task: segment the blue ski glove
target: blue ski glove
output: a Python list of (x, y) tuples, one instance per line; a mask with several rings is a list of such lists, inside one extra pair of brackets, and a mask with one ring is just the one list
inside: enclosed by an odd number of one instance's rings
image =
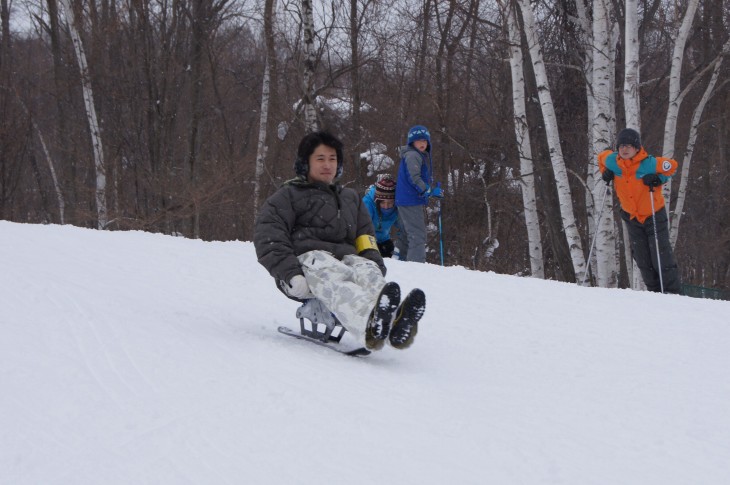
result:
[(652, 173), (650, 173), (643, 176), (642, 180), (644, 184), (650, 187), (656, 187), (662, 185), (662, 183), (661, 179), (658, 174)]
[(440, 182), (438, 183), (437, 183), (435, 188), (432, 190), (430, 196), (432, 197), (441, 198), (445, 197), (443, 191), (440, 186)]

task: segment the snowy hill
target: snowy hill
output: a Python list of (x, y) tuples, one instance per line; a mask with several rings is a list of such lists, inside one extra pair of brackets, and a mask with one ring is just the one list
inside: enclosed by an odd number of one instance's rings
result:
[(427, 310), (414, 346), (404, 352), (389, 348), (365, 358), (347, 357), (277, 334), (277, 325), (295, 326), (296, 303), (283, 298), (256, 259), (252, 244), (245, 242), (203, 242), (137, 232), (102, 232), (66, 226), (19, 225), (0, 220), (0, 484), (339, 484), (726, 484), (730, 478), (730, 303), (622, 290), (612, 290), (388, 260), (388, 279), (399, 281), (405, 292), (417, 285), (427, 293)]

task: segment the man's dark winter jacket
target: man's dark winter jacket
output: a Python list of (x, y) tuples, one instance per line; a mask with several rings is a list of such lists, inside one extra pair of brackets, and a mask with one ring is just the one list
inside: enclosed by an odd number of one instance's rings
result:
[[(326, 250), (339, 259), (349, 254), (356, 254), (355, 239), (364, 234), (374, 236), (374, 228), (367, 210), (357, 192), (352, 189), (320, 183), (311, 183), (299, 177), (287, 182), (267, 199), (257, 217), (254, 236), (254, 243), (258, 260), (277, 281), (289, 282), (293, 276), (303, 274), (297, 256), (312, 250)], [(369, 249), (359, 255), (377, 263), (385, 276), (386, 269), (382, 258), (377, 250)]]

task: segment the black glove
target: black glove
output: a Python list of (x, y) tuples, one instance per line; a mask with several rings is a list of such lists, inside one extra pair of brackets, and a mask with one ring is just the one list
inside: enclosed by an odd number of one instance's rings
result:
[(377, 243), (379, 251), (382, 257), (388, 257), (388, 258), (392, 257), (394, 250), (394, 244), (392, 240), (389, 239), (381, 243)]
[(602, 178), (605, 183), (610, 184), (611, 180), (612, 182), (615, 176), (614, 172), (609, 169), (605, 169), (605, 170), (602, 174)]
[(662, 182), (658, 174), (652, 173), (650, 173), (643, 176), (642, 180), (644, 184), (650, 187), (656, 187), (662, 185)]

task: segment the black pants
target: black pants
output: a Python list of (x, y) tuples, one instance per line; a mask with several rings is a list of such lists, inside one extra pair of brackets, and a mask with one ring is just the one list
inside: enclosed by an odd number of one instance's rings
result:
[(655, 213), (657, 239), (654, 235), (654, 223), (651, 217), (647, 218), (643, 224), (636, 219), (630, 219), (630, 215), (622, 209), (621, 216), (628, 228), (631, 245), (632, 256), (641, 272), (644, 283), (649, 291), (660, 292), (661, 288), (658, 267), (656, 242), (658, 238), (659, 251), (661, 262), (661, 272), (664, 292), (678, 294), (680, 290), (680, 281), (678, 269), (669, 240), (668, 220), (666, 210), (663, 208)]

